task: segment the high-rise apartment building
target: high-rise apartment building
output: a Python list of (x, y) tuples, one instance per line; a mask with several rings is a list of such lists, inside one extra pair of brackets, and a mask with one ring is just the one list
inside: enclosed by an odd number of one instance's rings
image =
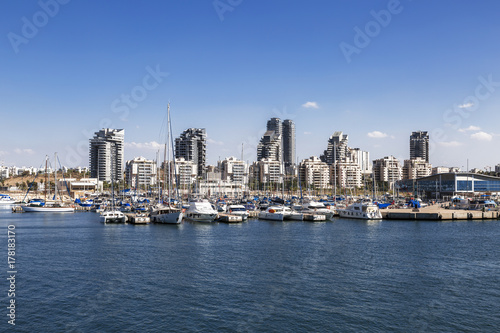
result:
[(193, 161), (197, 168), (198, 176), (202, 176), (205, 170), (206, 156), (206, 129), (201, 129), (191, 128), (184, 131), (175, 141), (175, 158), (183, 158), (187, 161)]
[(283, 160), (285, 167), (289, 167), (295, 164), (296, 153), (295, 132), (295, 123), (291, 120), (288, 119), (283, 122), (282, 130)]
[(267, 123), (267, 129), (260, 141), (257, 148), (257, 161), (264, 159), (268, 159), (272, 161), (276, 161), (281, 163), (282, 159), (282, 126), (280, 118), (271, 118)]
[(295, 125), (292, 120), (287, 119), (282, 123), (279, 118), (271, 118), (267, 123), (267, 129), (260, 141), (257, 148), (257, 161), (264, 159), (268, 159), (282, 163), (287, 167), (294, 165), (295, 161)]
[(124, 141), (124, 129), (111, 129), (107, 128), (95, 133), (93, 138), (88, 141), (90, 141), (89, 154), (89, 161), (92, 178), (96, 178), (101, 181), (111, 182), (112, 181), (119, 181), (123, 180)]
[(281, 157), (282, 153), (281, 146), (281, 136), (271, 130), (267, 130), (259, 142), (257, 149), (257, 160), (259, 161), (263, 159), (268, 159), (274, 161), (281, 162)]
[(410, 137), (410, 159), (422, 158), (424, 160), (429, 164), (429, 136), (427, 131), (417, 131), (412, 133)]
[(267, 131), (272, 131), (276, 133), (277, 135), (281, 136), (282, 134), (282, 124), (280, 118), (271, 118), (267, 123)]
[(342, 131), (336, 131), (329, 139), (327, 148), (324, 152), (324, 154), (320, 156), (321, 160), (329, 165), (333, 164), (335, 161), (342, 162), (346, 162), (349, 158), (349, 147), (347, 146), (348, 142), (348, 135), (343, 133)]

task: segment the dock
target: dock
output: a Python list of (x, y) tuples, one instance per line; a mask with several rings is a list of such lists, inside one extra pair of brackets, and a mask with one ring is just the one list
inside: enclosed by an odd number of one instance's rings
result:
[(439, 205), (433, 205), (417, 209), (407, 208), (409, 209), (385, 209), (381, 210), (383, 219), (394, 220), (475, 220), (496, 219), (500, 219), (500, 213), (498, 210), (484, 211), (470, 210), (448, 209), (444, 208)]
[(21, 206), (15, 205), (17, 206), (13, 206), (12, 209), (12, 213), (21, 213), (25, 212), (23, 211)]

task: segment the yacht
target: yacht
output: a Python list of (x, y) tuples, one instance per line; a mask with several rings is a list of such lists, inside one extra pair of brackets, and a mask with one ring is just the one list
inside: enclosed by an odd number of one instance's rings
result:
[(15, 203), (15, 200), (13, 199), (8, 195), (0, 194), (0, 205), (10, 205)]
[(248, 219), (249, 215), (249, 213), (245, 206), (241, 205), (229, 205), (228, 208), (228, 212), (233, 215), (237, 215), (242, 217), (242, 221), (246, 221)]
[(289, 207), (285, 206), (286, 207), (283, 207), (284, 216), (284, 220), (290, 220), (299, 221), (303, 221), (304, 219), (304, 214)]
[(335, 211), (330, 208), (327, 208), (323, 203), (315, 201), (309, 201), (311, 202), (307, 202), (303, 203), (303, 206), (306, 210), (302, 213), (307, 213), (325, 215), (326, 220), (331, 220), (335, 213)]
[(156, 223), (177, 224), (181, 223), (184, 216), (184, 209), (165, 205), (158, 205), (160, 206), (153, 207), (150, 213), (151, 221)]
[(278, 221), (283, 221), (285, 216), (284, 207), (282, 206), (271, 206), (266, 209), (266, 210), (259, 212), (259, 216), (258, 214), (259, 219), (269, 220)]
[(125, 223), (126, 221), (126, 216), (121, 211), (117, 210), (111, 210), (107, 211), (104, 211), (100, 213), (100, 222), (105, 223)]
[(67, 212), (72, 213), (76, 210), (75, 209), (74, 207), (67, 206), (63, 206), (58, 204), (50, 205), (52, 204), (47, 204), (43, 206), (35, 206), (23, 205), (21, 206), (23, 211), (26, 212), (61, 212), (59, 213)]
[(213, 222), (217, 217), (218, 213), (216, 209), (212, 206), (208, 200), (205, 199), (200, 201), (192, 201), (187, 209), (185, 213), (186, 218), (192, 221), (199, 222)]
[(25, 212), (74, 212), (75, 210), (74, 206), (69, 206), (53, 201), (45, 201), (41, 199), (33, 199), (28, 202), (30, 203), (21, 206), (22, 210)]
[(382, 215), (377, 205), (373, 203), (369, 202), (356, 202), (343, 209), (338, 209), (338, 212), (341, 218), (342, 217), (371, 220), (374, 219), (382, 219)]

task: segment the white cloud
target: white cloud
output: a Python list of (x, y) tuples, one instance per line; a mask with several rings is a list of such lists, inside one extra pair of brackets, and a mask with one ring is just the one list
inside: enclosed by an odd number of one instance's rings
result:
[(367, 133), (367, 136), (371, 138), (384, 138), (388, 136), (386, 133), (383, 133), (379, 131), (375, 131)]
[(14, 149), (14, 151), (16, 154), (26, 154), (30, 155), (34, 154), (34, 150), (30, 149), (22, 149), (18, 148)]
[(443, 147), (457, 147), (462, 145), (463, 144), (457, 141), (450, 141), (448, 142), (437, 142), (437, 144)]
[(479, 131), (481, 128), (477, 126), (470, 125), (469, 127), (457, 130), (460, 132), (473, 131)]
[(306, 131), (305, 133), (304, 131), (304, 135), (310, 135), (313, 133), (311, 132)]
[(4, 151), (0, 151), (0, 156), (4, 156), (9, 154), (9, 152)]
[(308, 108), (318, 109), (319, 107), (317, 103), (318, 102), (311, 102), (309, 101), (307, 102), (301, 105), (303, 106), (301, 107)]
[(130, 142), (131, 143), (125, 142), (124, 145), (127, 148), (146, 149), (157, 150), (163, 147), (163, 145), (155, 141), (151, 141), (151, 142), (142, 143)]
[(468, 108), (474, 106), (474, 104), (472, 103), (465, 103), (467, 104), (458, 105), (459, 108)]
[(210, 138), (208, 138), (207, 140), (207, 144), (208, 143), (215, 145), (219, 145), (220, 146), (225, 144), (221, 141), (217, 141)]
[(475, 140), (482, 141), (491, 141), (493, 137), (493, 135), (482, 131), (475, 133), (470, 136), (470, 138)]

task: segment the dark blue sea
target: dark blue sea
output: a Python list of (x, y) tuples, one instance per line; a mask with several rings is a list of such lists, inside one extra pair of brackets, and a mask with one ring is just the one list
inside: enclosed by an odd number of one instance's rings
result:
[[(500, 330), (500, 221), (454, 222), (363, 221), (339, 219), (327, 223), (250, 221), (242, 224), (200, 224), (184, 222), (180, 225), (102, 225), (95, 213), (55, 214), (15, 214), (3, 209), (0, 213), (0, 244), (3, 249), (0, 318), (0, 330), (6, 332), (492, 332)], [(15, 328), (8, 323), (7, 229), (10, 224), (15, 226), (16, 261), (15, 298)]]

